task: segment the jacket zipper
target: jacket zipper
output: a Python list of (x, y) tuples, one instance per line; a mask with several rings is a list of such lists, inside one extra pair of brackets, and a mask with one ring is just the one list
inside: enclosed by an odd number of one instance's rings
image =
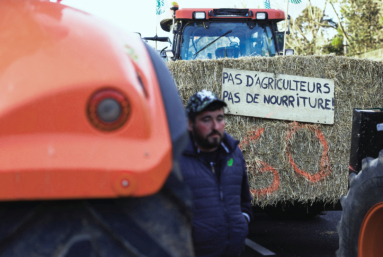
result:
[[(215, 173), (216, 171), (215, 172), (214, 162), (210, 162), (209, 165), (210, 163), (211, 171), (213, 172), (212, 176), (213, 175), (217, 181), (219, 189), (220, 198), (224, 213), (226, 220), (227, 239), (228, 240), (226, 245), (226, 249), (229, 245), (230, 239), (230, 231), (228, 214), (226, 208), (223, 197), (223, 190), (221, 185), (221, 181), (220, 180), (222, 175), (221, 173), (219, 180)], [(207, 163), (203, 161), (202, 161), (200, 157), (197, 158), (201, 160), (201, 161), (205, 163), (205, 166)], [(222, 163), (225, 163), (227, 158), (224, 158), (225, 162)], [(222, 173), (222, 169), (221, 172)]]
[[(223, 190), (221, 185), (221, 181), (220, 180), (222, 175), (221, 173), (219, 180), (217, 176), (216, 177), (218, 182), (220, 197), (220, 199), (222, 203), (225, 217), (226, 217), (226, 221), (227, 237), (228, 242), (227, 243), (226, 248), (230, 247), (229, 246), (230, 238), (230, 232), (229, 221), (228, 214), (226, 208), (226, 206), (224, 200)], [(212, 168), (212, 172), (215, 173), (215, 171), (214, 162), (210, 162), (211, 168)], [(221, 172), (222, 174), (222, 169), (221, 168)], [(225, 161), (225, 158), (224, 159)]]
[[(222, 171), (223, 167), (221, 170), (220, 179), (215, 175), (215, 171), (214, 162), (212, 162), (208, 163), (204, 161), (197, 155), (197, 158), (203, 163), (205, 163), (205, 165), (210, 166), (207, 164), (210, 164), (211, 170), (213, 174), (211, 174), (217, 181), (219, 189), (220, 198), (224, 213), (226, 220), (227, 239), (228, 241), (226, 247), (226, 249), (229, 245), (230, 237), (230, 233), (229, 220), (228, 213), (225, 206), (224, 199), (223, 190), (221, 185)], [(223, 158), (224, 162), (222, 163), (226, 163), (227, 159), (226, 161), (227, 158)]]
[(211, 168), (213, 173), (215, 174), (215, 169), (214, 165), (215, 163), (214, 162), (210, 162)]
[[(223, 203), (223, 192), (222, 187), (220, 182), (220, 178), (219, 180), (217, 176), (217, 178), (219, 189), (220, 199)], [(214, 173), (216, 173), (214, 165), (215, 164), (214, 162), (210, 162), (211, 167), (212, 171), (215, 175), (216, 177), (216, 174)]]

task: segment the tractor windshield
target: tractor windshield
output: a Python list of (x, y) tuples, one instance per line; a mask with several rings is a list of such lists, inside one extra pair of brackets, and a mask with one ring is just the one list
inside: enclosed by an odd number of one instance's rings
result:
[(275, 56), (276, 51), (274, 39), (270, 24), (260, 23), (256, 23), (253, 29), (250, 29), (246, 22), (212, 22), (207, 30), (204, 26), (202, 22), (193, 22), (186, 25), (184, 29), (181, 50), (181, 59), (186, 60), (203, 59), (236, 58), (246, 56)]

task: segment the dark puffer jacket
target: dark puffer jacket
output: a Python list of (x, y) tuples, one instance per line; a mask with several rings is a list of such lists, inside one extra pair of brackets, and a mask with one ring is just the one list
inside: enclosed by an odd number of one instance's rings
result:
[(220, 182), (209, 164), (198, 155), (191, 138), (188, 145), (180, 159), (180, 163), (185, 182), (192, 189), (194, 205), (193, 230), (193, 237), (196, 256), (212, 257), (215, 256), (239, 256), (244, 245), (245, 239), (248, 233), (248, 223), (245, 217), (242, 213), (246, 213), (252, 218), (251, 203), (251, 199), (244, 159), (241, 151), (238, 146), (238, 142), (225, 133), (219, 160), (220, 174)]

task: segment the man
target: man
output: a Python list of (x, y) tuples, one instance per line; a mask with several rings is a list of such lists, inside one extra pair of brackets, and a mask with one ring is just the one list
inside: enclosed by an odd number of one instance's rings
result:
[(212, 257), (231, 256), (239, 256), (244, 247), (244, 242), (248, 232), (248, 224), (252, 216), (251, 205), (251, 200), (244, 158), (236, 140), (224, 132), (225, 127), (224, 110), (226, 103), (218, 98), (215, 94), (209, 91), (202, 90), (191, 97), (187, 103), (186, 110), (188, 117), (188, 129), (190, 133), (190, 140), (180, 159), (180, 163), (185, 182), (192, 190), (194, 205), (193, 228), (193, 239), (196, 256)]

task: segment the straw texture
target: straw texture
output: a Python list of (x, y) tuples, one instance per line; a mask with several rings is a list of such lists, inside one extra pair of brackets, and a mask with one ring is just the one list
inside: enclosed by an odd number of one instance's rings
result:
[(302, 203), (319, 200), (330, 204), (338, 201), (342, 194), (346, 194), (350, 151), (350, 144), (353, 108), (362, 108), (383, 107), (383, 62), (334, 56), (289, 56), (272, 58), (256, 57), (247, 57), (236, 59), (182, 61), (170, 62), (168, 66), (174, 78), (185, 105), (191, 95), (203, 89), (210, 90), (221, 96), (222, 76), (222, 68), (227, 68), (320, 78), (333, 79), (335, 83), (335, 110), (334, 125), (325, 125), (265, 119), (231, 115), (226, 115), (226, 131), (239, 141), (246, 160), (250, 185), (254, 200), (253, 204), (261, 206), (270, 205), (285, 201), (298, 201)]

